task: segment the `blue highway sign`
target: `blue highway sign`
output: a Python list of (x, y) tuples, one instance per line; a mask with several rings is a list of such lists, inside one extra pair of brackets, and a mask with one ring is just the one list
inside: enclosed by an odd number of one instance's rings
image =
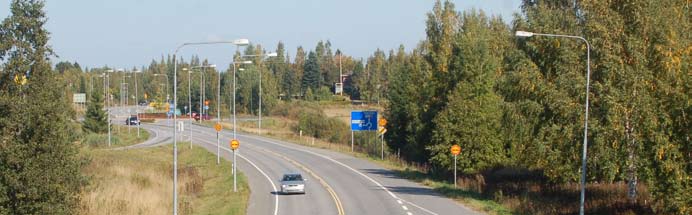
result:
[(351, 114), (351, 129), (354, 131), (373, 131), (377, 130), (378, 125), (377, 120), (377, 111), (352, 111)]

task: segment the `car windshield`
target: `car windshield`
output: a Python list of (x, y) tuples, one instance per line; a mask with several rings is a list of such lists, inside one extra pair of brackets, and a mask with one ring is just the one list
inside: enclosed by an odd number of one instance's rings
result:
[(284, 175), (282, 181), (301, 181), (303, 180), (301, 175), (297, 174), (293, 175)]

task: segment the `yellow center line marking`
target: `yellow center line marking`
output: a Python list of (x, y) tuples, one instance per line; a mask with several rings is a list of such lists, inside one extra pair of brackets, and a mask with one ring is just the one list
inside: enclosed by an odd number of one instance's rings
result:
[(344, 215), (345, 213), (341, 202), (338, 196), (331, 186), (322, 178), (305, 166), (296, 161), (285, 156), (269, 150), (263, 148), (251, 147), (253, 148), (267, 152), (273, 154), (286, 160), (297, 166), (307, 172), (312, 176), (317, 179), (320, 183), (329, 193), (334, 201), (339, 215)]

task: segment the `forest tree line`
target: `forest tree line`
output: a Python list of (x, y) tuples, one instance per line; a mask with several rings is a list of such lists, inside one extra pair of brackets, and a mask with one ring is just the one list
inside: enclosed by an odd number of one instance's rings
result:
[[(525, 38), (515, 36), (516, 31), (582, 36), (590, 43), (590, 70), (587, 183), (610, 183), (621, 182), (646, 184), (654, 200), (657, 213), (689, 213), (692, 208), (692, 122), (692, 67), (692, 7), (689, 2), (680, 0), (650, 1), (575, 1), (569, 0), (547, 1), (524, 0), (519, 13), (511, 21), (476, 10), (458, 11), (450, 1), (436, 1), (426, 20), (426, 39), (408, 52), (403, 46), (391, 51), (377, 50), (367, 59), (360, 59), (332, 49), (330, 41), (316, 43), (314, 51), (298, 47), (291, 58), (281, 42), (275, 49), (279, 56), (270, 58), (252, 57), (253, 64), (240, 66), (245, 71), (237, 71), (239, 111), (252, 114), (258, 111), (259, 73), (262, 73), (263, 111), (270, 111), (282, 99), (327, 100), (340, 98), (333, 96), (333, 84), (339, 81), (339, 71), (346, 75), (345, 93), (349, 98), (383, 105), (388, 122), (386, 140), (390, 151), (400, 151), (403, 160), (428, 164), (439, 174), (448, 173), (453, 167), (449, 146), (459, 144), (462, 149), (457, 166), (464, 174), (473, 175), (505, 167), (522, 168), (540, 172), (554, 184), (577, 183), (580, 177), (586, 98), (587, 45), (582, 41), (572, 38), (534, 36)], [(141, 91), (158, 101), (165, 101), (167, 92), (162, 84), (173, 81), (173, 59), (168, 56), (143, 67)], [(191, 83), (193, 110), (198, 110), (199, 72), (192, 73), (191, 79), (179, 69), (209, 64), (194, 55), (190, 60), (178, 60), (178, 108), (187, 105), (187, 82)], [(233, 65), (221, 73), (221, 113), (228, 110)], [(75, 76), (72, 90), (86, 92), (87, 80), (108, 68), (87, 69), (85, 78)], [(242, 50), (244, 56), (268, 53), (261, 45), (252, 45)], [(215, 103), (216, 84), (205, 84), (207, 98)], [(205, 83), (217, 83), (216, 70), (205, 69)], [(128, 73), (113, 73), (114, 80)], [(66, 72), (81, 70), (77, 65)], [(116, 82), (111, 81), (111, 89), (117, 89)], [(239, 51), (233, 59), (242, 59)], [(211, 113), (215, 113), (215, 105), (211, 105)]]

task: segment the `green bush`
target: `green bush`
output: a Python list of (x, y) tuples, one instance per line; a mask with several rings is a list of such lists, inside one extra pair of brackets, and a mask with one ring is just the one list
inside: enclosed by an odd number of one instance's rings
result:
[(321, 111), (307, 111), (299, 113), (298, 125), (294, 129), (295, 133), (301, 131), (305, 134), (316, 138), (335, 143), (346, 143), (349, 139), (349, 129), (348, 125), (334, 118), (329, 118)]

